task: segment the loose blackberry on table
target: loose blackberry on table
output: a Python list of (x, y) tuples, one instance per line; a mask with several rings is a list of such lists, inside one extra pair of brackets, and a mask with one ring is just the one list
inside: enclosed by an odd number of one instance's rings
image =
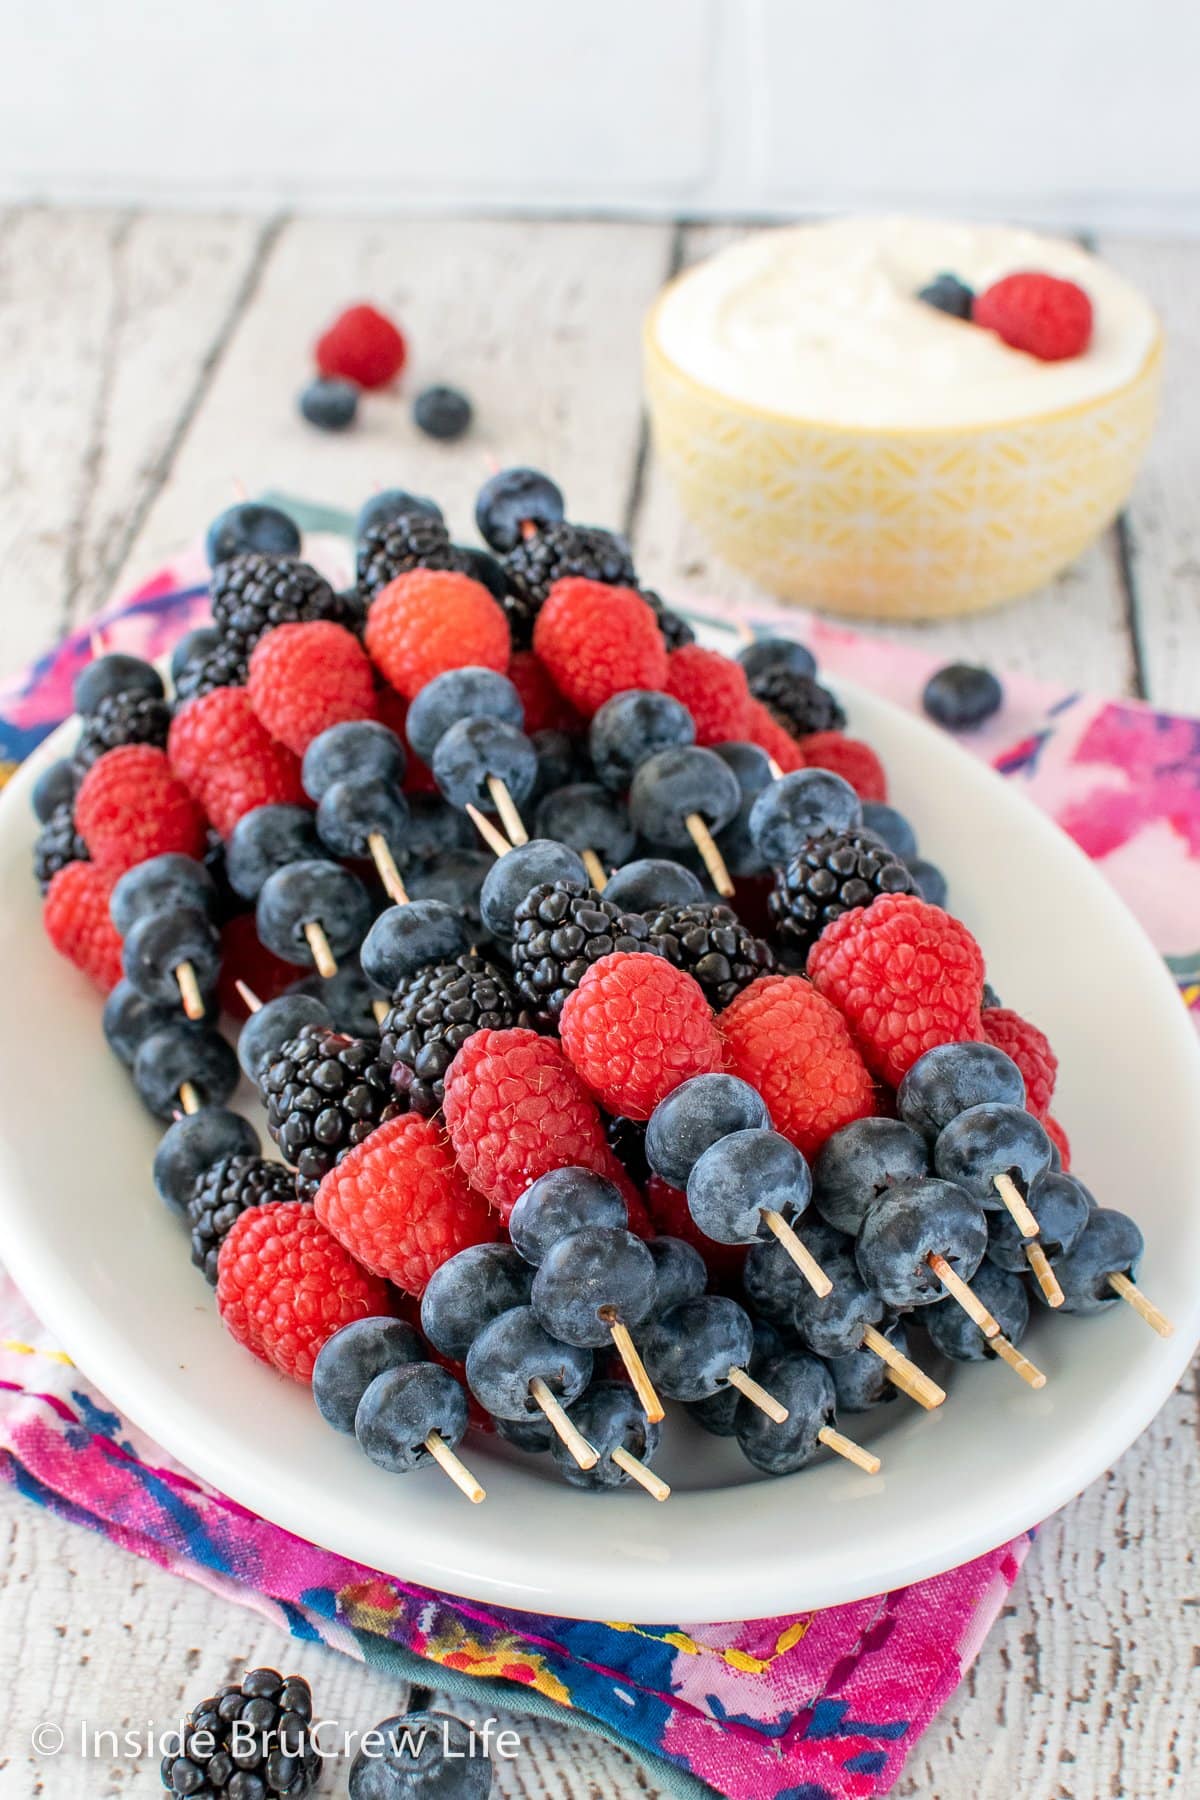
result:
[(745, 988), (758, 977), (775, 969), (776, 959), (771, 947), (742, 924), (731, 906), (702, 904), (682, 907), (671, 907), (649, 914), (649, 945), (696, 979), (715, 1010), (723, 1010)]
[(459, 1048), (477, 1031), (503, 1029), (524, 1022), (521, 1004), (506, 973), (471, 950), (452, 960), (422, 966), (397, 986), (391, 1007), (382, 1022), (379, 1055), (382, 1062), (393, 1065), (392, 1085), (404, 1092), (413, 1110), (429, 1117), (440, 1111), (444, 1095), (444, 1076)]
[(162, 1787), (179, 1796), (228, 1794), (234, 1800), (302, 1800), (315, 1786), (321, 1771), (321, 1758), (312, 1738), (313, 1699), (307, 1681), (296, 1675), (284, 1677), (273, 1669), (248, 1671), (240, 1683), (227, 1683), (190, 1710), (176, 1754), (168, 1753), (161, 1764)]
[(784, 867), (776, 870), (774, 887), (768, 899), (768, 911), (780, 941), (804, 955), (830, 922), (850, 909), (869, 905), (880, 894), (914, 893), (915, 883), (903, 861), (867, 831), (827, 832), (810, 839)]
[(236, 1155), (223, 1158), (200, 1174), (187, 1207), (190, 1228), (192, 1261), (212, 1287), (216, 1285), (218, 1251), (237, 1217), (253, 1206), (295, 1198), (295, 1175), (282, 1164), (256, 1156)]
[(643, 914), (622, 911), (594, 889), (562, 881), (533, 887), (515, 910), (511, 952), (514, 984), (522, 1000), (544, 1024), (557, 1019), (568, 995), (578, 986), (588, 968), (613, 951), (634, 952), (651, 949), (649, 927)]
[(378, 1125), (405, 1112), (408, 1102), (392, 1088), (389, 1066), (381, 1059), (378, 1045), (310, 1024), (285, 1045), (261, 1075), (261, 1093), (267, 1109), (267, 1128), (288, 1163), (296, 1170), (296, 1193), (301, 1199), (311, 1199), (325, 1174), (353, 1147), (363, 1142)]

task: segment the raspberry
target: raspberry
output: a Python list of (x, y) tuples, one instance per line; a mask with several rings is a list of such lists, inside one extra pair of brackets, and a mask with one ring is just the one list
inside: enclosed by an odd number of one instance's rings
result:
[(802, 767), (823, 769), (835, 773), (845, 780), (864, 802), (884, 802), (887, 798), (887, 779), (882, 764), (873, 749), (862, 741), (833, 730), (812, 733), (804, 738), (799, 746)]
[(1070, 1172), (1071, 1164), (1071, 1152), (1069, 1138), (1061, 1125), (1052, 1115), (1046, 1115), (1041, 1122), (1048, 1135), (1059, 1150), (1063, 1172)]
[(562, 1044), (575, 1069), (608, 1111), (634, 1120), (647, 1120), (657, 1103), (687, 1078), (723, 1068), (723, 1050), (704, 991), (693, 977), (655, 954), (615, 952), (596, 961), (564, 1004), (560, 1020)]
[(234, 914), (221, 927), (220, 970), (218, 978), (218, 998), (221, 1010), (240, 1022), (248, 1016), (248, 1009), (236, 985), (239, 981), (263, 1003), (278, 997), (296, 982), (298, 973), (297, 967), (277, 956), (264, 945), (258, 936), (254, 911)]
[(981, 1041), (980, 1010), (984, 972), (982, 953), (968, 929), (939, 908), (913, 895), (881, 896), (866, 908), (852, 910), (830, 924), (809, 953), (808, 972), (818, 991), (838, 1007), (853, 1032), (869, 1067), (894, 1087), (922, 1053), (945, 1042)]
[(1064, 360), (1084, 353), (1091, 339), (1093, 320), (1092, 304), (1086, 292), (1075, 283), (1038, 272), (1024, 271), (1005, 276), (975, 298), (972, 315), (974, 324), (997, 333), (1006, 344), (1046, 361)]
[(543, 665), (532, 651), (518, 651), (513, 654), (507, 673), (509, 679), (517, 689), (524, 709), (524, 729), (527, 735), (546, 729), (557, 729), (573, 735), (581, 730), (582, 722), (578, 714), (557, 690)]
[(570, 578), (557, 582), (538, 615), (534, 630), (534, 649), (556, 686), (578, 711), (589, 718), (614, 694), (629, 688), (662, 689), (667, 676), (668, 656), (652, 610), (633, 589), (617, 588), (583, 578)]
[(853, 1121), (873, 1115), (878, 1109), (874, 1084), (846, 1024), (836, 1008), (799, 976), (767, 975), (752, 983), (719, 1017), (718, 1024), (725, 1043), (728, 1068), (757, 1089), (766, 1103), (775, 1128), (810, 1159), (830, 1135)]
[(250, 658), (248, 692), (253, 709), (271, 736), (300, 757), (314, 738), (332, 725), (375, 717), (375, 682), (370, 660), (352, 633), (329, 620), (279, 626), (261, 637)]
[(317, 1354), (328, 1339), (355, 1319), (389, 1314), (388, 1290), (382, 1281), (363, 1270), (314, 1215), (312, 1208), (296, 1200), (251, 1207), (235, 1221), (218, 1254), (217, 1305), (223, 1322), (237, 1342), (284, 1375), (309, 1384)]
[(476, 1032), (460, 1049), (445, 1076), (444, 1117), (451, 1141), (464, 1176), (506, 1219), (525, 1188), (540, 1175), (563, 1166), (582, 1166), (607, 1175), (616, 1167), (595, 1105), (557, 1042), (521, 1027), (505, 1030)]
[(1004, 1007), (992, 1007), (983, 1009), (980, 1020), (986, 1039), (1010, 1057), (1017, 1065), (1025, 1082), (1027, 1109), (1044, 1123), (1053, 1097), (1058, 1065), (1057, 1058), (1045, 1034), (1037, 1027), (1012, 1010)]
[(672, 1186), (656, 1174), (650, 1174), (645, 1191), (646, 1210), (656, 1232), (686, 1241), (702, 1255), (715, 1284), (730, 1287), (736, 1295), (739, 1291), (746, 1250), (744, 1246), (723, 1244), (709, 1238), (697, 1226), (689, 1210), (685, 1192)]
[(457, 667), (478, 666), (505, 672), (510, 656), (509, 629), (502, 610), (482, 584), (457, 572), (417, 569), (398, 577), (381, 591), (369, 610), (364, 640), (374, 662), (394, 688), (410, 700), (434, 677)]
[(116, 875), (90, 862), (71, 862), (52, 876), (43, 905), (43, 925), (54, 947), (107, 993), (122, 979), (122, 942), (110, 918), (109, 901)]
[(741, 666), (717, 652), (692, 644), (675, 650), (669, 654), (665, 689), (687, 709), (695, 723), (697, 744), (705, 746), (744, 740), (750, 720), (751, 698), (745, 674)]
[(382, 1276), (414, 1296), (419, 1296), (437, 1268), (467, 1246), (495, 1240), (499, 1232), (483, 1198), (469, 1188), (437, 1124), (411, 1113), (384, 1123), (347, 1154), (319, 1185), (314, 1202), (315, 1214), (340, 1243), (371, 1273)]
[(293, 752), (273, 739), (255, 713), (248, 694), (243, 688), (220, 688), (190, 701), (173, 718), (167, 749), (173, 769), (203, 805), (215, 829), (226, 838), (243, 814), (264, 804), (307, 804), (300, 780), (300, 762)]
[(342, 377), (368, 390), (385, 387), (402, 371), (407, 357), (407, 347), (403, 335), (387, 317), (371, 305), (358, 304), (343, 311), (317, 340), (314, 353), (317, 366), (321, 374), (328, 377)]
[(745, 735), (749, 741), (759, 746), (779, 766), (783, 773), (789, 773), (805, 766), (799, 744), (761, 701), (752, 696)]
[(187, 787), (172, 770), (165, 752), (150, 745), (128, 745), (105, 753), (88, 769), (75, 799), (75, 824), (96, 864), (120, 873), (153, 856), (173, 852), (201, 860), (207, 847), (207, 820)]

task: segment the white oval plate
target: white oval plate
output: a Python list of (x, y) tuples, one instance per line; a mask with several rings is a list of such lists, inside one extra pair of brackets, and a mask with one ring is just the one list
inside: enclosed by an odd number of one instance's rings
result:
[(1163, 1342), (1124, 1305), (1089, 1320), (1039, 1315), (1027, 1341), (1049, 1384), (1034, 1394), (999, 1362), (952, 1370), (948, 1403), (933, 1415), (901, 1402), (841, 1423), (881, 1453), (884, 1473), (871, 1479), (835, 1457), (780, 1481), (753, 1479), (733, 1447), (704, 1435), (672, 1410), (660, 1465), (676, 1493), (661, 1507), (637, 1490), (596, 1497), (567, 1489), (540, 1460), (472, 1436), (466, 1451), (489, 1493), (474, 1509), (435, 1470), (389, 1478), (319, 1420), (307, 1391), (274, 1376), (225, 1335), (179, 1225), (157, 1201), (149, 1176), (156, 1131), (102, 1040), (97, 995), (44, 941), (28, 859), (34, 831), (28, 796), (36, 766), (65, 746), (61, 736), (14, 779), (0, 802), (0, 865), (7, 897), (0, 922), (0, 1242), (5, 1260), (39, 1314), (101, 1391), (194, 1472), (285, 1528), (397, 1577), (514, 1608), (633, 1622), (742, 1619), (851, 1601), (942, 1571), (999, 1544), (1049, 1515), (1111, 1464), (1146, 1426), (1182, 1373), (1200, 1328), (1200, 1050), (1162, 961), (1111, 890), (1069, 840), (1008, 786), (937, 732), (876, 697), (843, 684), (855, 727), (880, 749), (897, 803), (915, 819), (924, 850), (948, 870), (954, 906), (981, 939), (997, 990), (1047, 1029), (1063, 1064), (1055, 1109), (1072, 1136), (1076, 1168), (1102, 1199), (1135, 1213), (1148, 1241), (1141, 1282), (1177, 1323), (1175, 1337)]

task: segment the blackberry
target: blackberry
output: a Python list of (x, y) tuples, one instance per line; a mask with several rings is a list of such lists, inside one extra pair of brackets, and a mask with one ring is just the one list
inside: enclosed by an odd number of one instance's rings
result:
[(227, 1156), (205, 1170), (199, 1177), (187, 1206), (191, 1233), (191, 1260), (202, 1271), (210, 1285), (216, 1286), (218, 1253), (235, 1220), (247, 1209), (265, 1203), (296, 1199), (295, 1175), (281, 1163), (245, 1154)]
[(248, 657), (239, 643), (230, 643), (222, 639), (214, 650), (184, 666), (176, 677), (174, 685), (177, 704), (205, 695), (220, 688), (245, 686), (248, 678)]
[(796, 739), (821, 731), (843, 729), (846, 723), (846, 715), (835, 697), (813, 677), (782, 666), (776, 666), (750, 679), (751, 694), (767, 707), (781, 725)]
[(583, 577), (612, 585), (636, 588), (637, 580), (628, 548), (621, 538), (605, 530), (562, 521), (547, 526), (519, 542), (502, 560), (511, 590), (504, 603), (516, 649), (530, 647), (534, 622), (554, 583), (568, 577)]
[(675, 966), (694, 976), (715, 1010), (722, 1010), (751, 982), (774, 969), (777, 961), (769, 945), (745, 926), (732, 909), (724, 904), (696, 904), (665, 908), (649, 914), (650, 943)]
[(653, 949), (646, 919), (639, 913), (625, 912), (604, 899), (596, 890), (567, 880), (535, 886), (515, 909), (511, 953), (514, 982), (518, 993), (542, 1023), (556, 1020), (568, 995), (577, 987), (589, 967), (602, 957), (613, 952), (641, 952)]
[(225, 1683), (191, 1710), (179, 1744), (163, 1758), (159, 1771), (163, 1788), (176, 1795), (231, 1796), (231, 1800), (301, 1800), (313, 1790), (321, 1772), (322, 1760), (311, 1734), (313, 1703), (308, 1682), (296, 1675), (283, 1676), (271, 1668), (248, 1671), (240, 1683)]
[(523, 1021), (519, 1002), (507, 974), (469, 950), (453, 960), (426, 965), (399, 986), (381, 1028), (380, 1059), (393, 1068), (393, 1086), (406, 1092), (412, 1109), (428, 1118), (440, 1111), (444, 1097), (444, 1075), (457, 1052), (470, 1036), (482, 1029), (507, 1029)]
[(343, 621), (344, 605), (324, 577), (308, 564), (296, 558), (252, 553), (233, 557), (213, 571), (210, 588), (212, 612), (226, 648), (246, 658), (266, 631), (280, 624), (321, 620)]
[(35, 841), (33, 856), (33, 871), (41, 892), (45, 894), (55, 874), (71, 862), (91, 860), (86, 844), (76, 831), (71, 805), (65, 804), (57, 807), (42, 826)]
[(906, 865), (873, 834), (852, 832), (825, 833), (813, 838), (775, 876), (775, 885), (768, 899), (768, 911), (780, 942), (806, 953), (827, 925), (846, 911), (869, 904), (881, 894), (912, 894), (917, 887)]
[(391, 1088), (389, 1064), (380, 1058), (378, 1044), (310, 1024), (284, 1046), (261, 1078), (269, 1133), (296, 1174), (296, 1195), (302, 1200), (311, 1200), (323, 1178), (348, 1150), (362, 1141), (375, 1127), (407, 1110), (407, 1102)]
[(76, 769), (82, 773), (110, 749), (133, 744), (146, 744), (165, 749), (171, 714), (169, 705), (164, 698), (136, 692), (126, 692), (107, 696), (99, 702), (94, 712), (85, 718), (73, 758)]
[(696, 642), (696, 634), (687, 620), (668, 606), (655, 591), (643, 588), (639, 590), (642, 599), (649, 605), (655, 615), (668, 652)]
[(465, 561), (451, 543), (448, 531), (441, 518), (413, 510), (369, 525), (358, 541), (356, 564), (357, 586), (368, 605), (382, 589), (399, 576), (417, 567), (442, 571), (462, 569)]

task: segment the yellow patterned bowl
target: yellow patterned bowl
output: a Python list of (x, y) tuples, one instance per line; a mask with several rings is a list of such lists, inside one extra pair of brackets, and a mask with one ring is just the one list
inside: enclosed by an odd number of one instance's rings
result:
[(1000, 424), (928, 429), (866, 429), (770, 412), (707, 387), (682, 371), (662, 350), (656, 331), (662, 296), (645, 327), (645, 379), (655, 447), (676, 485), (683, 509), (725, 560), (775, 596), (838, 613), (874, 618), (935, 618), (978, 611), (1038, 588), (1078, 555), (1117, 515), (1129, 492), (1156, 419), (1163, 355), (1160, 333), (1134, 379), (1090, 401)]

